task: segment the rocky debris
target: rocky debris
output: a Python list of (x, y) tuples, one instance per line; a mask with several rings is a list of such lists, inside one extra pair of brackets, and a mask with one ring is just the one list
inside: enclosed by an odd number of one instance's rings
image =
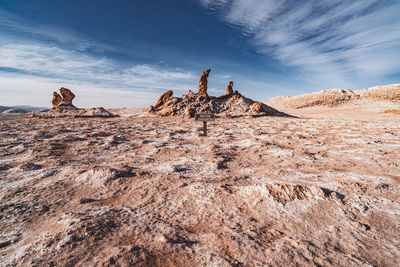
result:
[(360, 90), (356, 91), (354, 91), (362, 97), (362, 98), (371, 100), (376, 101), (388, 101), (398, 103), (400, 103), (400, 84), (394, 84), (390, 85), (382, 86), (377, 86)]
[(260, 102), (256, 102), (254, 103), (253, 103), (251, 107), (252, 107), (253, 110), (259, 113), (262, 112), (263, 104)]
[(184, 113), (184, 117), (187, 118), (193, 118), (195, 116), (196, 112), (197, 111), (193, 108), (186, 108)]
[(162, 94), (155, 107), (151, 106), (149, 112), (153, 114), (165, 117), (168, 116), (181, 116), (187, 118), (193, 118), (196, 113), (213, 113), (220, 116), (231, 117), (270, 115), (275, 116), (290, 116), (260, 102), (256, 102), (243, 96), (237, 91), (233, 91), (233, 81), (230, 81), (226, 90), (226, 94), (219, 97), (211, 96), (207, 95), (207, 78), (210, 72), (210, 68), (202, 73), (200, 80), (198, 93), (193, 93), (190, 89), (187, 94), (180, 97), (172, 97), (173, 92), (170, 90)]
[(208, 78), (211, 71), (211, 69), (206, 69), (208, 70), (203, 71), (199, 81), (198, 92), (198, 94), (205, 96), (208, 96), (207, 92), (208, 86), (207, 87), (208, 82)]
[(65, 117), (80, 118), (106, 118), (115, 117), (118, 115), (115, 115), (105, 109), (101, 107), (93, 108), (79, 109), (70, 105), (66, 104), (63, 107), (64, 103), (63, 101), (58, 107), (62, 107), (63, 108), (52, 109), (48, 111), (40, 112), (35, 112), (31, 114), (31, 118), (61, 118)]
[(20, 167), (25, 171), (29, 171), (42, 169), (42, 166), (38, 164), (35, 164), (30, 162), (28, 163), (27, 163)]
[(310, 108), (319, 106), (330, 107), (330, 108), (349, 104), (360, 104), (385, 101), (395, 103), (400, 103), (400, 84), (392, 84), (394, 85), (380, 86), (359, 90), (341, 89), (332, 89), (303, 94), (298, 96), (278, 96), (264, 103), (276, 108), (284, 108), (297, 109)]
[(341, 105), (347, 103), (352, 100), (361, 98), (355, 92), (349, 89), (332, 89), (328, 90), (324, 90), (317, 92), (309, 93), (298, 96), (282, 96), (276, 97), (265, 103), (275, 107), (280, 107), (298, 109), (307, 108), (317, 106), (322, 106), (333, 107)]

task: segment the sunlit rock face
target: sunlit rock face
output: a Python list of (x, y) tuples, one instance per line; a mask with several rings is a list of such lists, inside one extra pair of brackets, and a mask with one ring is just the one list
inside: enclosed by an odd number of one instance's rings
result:
[(75, 94), (69, 89), (63, 87), (59, 89), (61, 96), (56, 92), (53, 92), (53, 97), (52, 102), (53, 108), (49, 110), (34, 112), (31, 115), (32, 118), (52, 118), (73, 117), (77, 118), (82, 117), (82, 118), (99, 117), (113, 117), (114, 115), (110, 112), (101, 107), (81, 109), (76, 107), (72, 104), (72, 100), (75, 98)]
[(391, 84), (393, 85), (379, 86), (358, 90), (342, 89), (331, 89), (308, 93), (297, 96), (282, 96), (276, 97), (264, 103), (273, 107), (282, 109), (283, 108), (298, 109), (320, 107), (327, 107), (332, 108), (347, 105), (356, 105), (371, 104), (380, 102), (381, 103), (385, 102), (389, 104), (394, 103), (392, 104), (400, 103), (400, 84)]
[(190, 118), (194, 116), (190, 114), (203, 113), (213, 113), (219, 116), (223, 116), (230, 117), (270, 115), (275, 116), (285, 116), (288, 114), (285, 114), (260, 102), (255, 102), (254, 100), (244, 97), (237, 91), (233, 91), (233, 81), (230, 81), (226, 89), (226, 94), (219, 97), (209, 96), (207, 92), (207, 80), (211, 70), (209, 69), (202, 73), (199, 84), (198, 93), (193, 93), (190, 89), (188, 94), (178, 97), (172, 97), (173, 93), (171, 90), (164, 92), (160, 97), (155, 106), (150, 106), (149, 112), (156, 115), (163, 116), (182, 116), (186, 118)]

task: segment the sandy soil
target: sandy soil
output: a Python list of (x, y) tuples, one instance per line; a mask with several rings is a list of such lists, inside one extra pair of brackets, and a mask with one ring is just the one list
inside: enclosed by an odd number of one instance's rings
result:
[[(24, 115), (0, 115), (0, 266), (69, 266), (73, 265), (152, 266), (400, 266), (400, 114), (375, 108), (366, 110), (293, 111), (298, 118), (272, 117), (232, 119), (219, 119), (209, 124), (209, 137), (198, 137), (200, 123), (192, 120), (154, 118), (140, 110), (114, 110), (122, 117), (103, 119), (31, 119)], [(398, 106), (390, 110), (400, 110)]]

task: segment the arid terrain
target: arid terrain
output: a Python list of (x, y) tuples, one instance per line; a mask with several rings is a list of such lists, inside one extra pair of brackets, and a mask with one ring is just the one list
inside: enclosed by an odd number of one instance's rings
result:
[(93, 265), (130, 266), (400, 266), (400, 105), (378, 105), (281, 110), (297, 117), (221, 118), (209, 123), (209, 137), (199, 137), (200, 122), (189, 119), (156, 117), (140, 109), (110, 110), (121, 117), (103, 118), (31, 118), (27, 115), (0, 115), (0, 266), (89, 266)]

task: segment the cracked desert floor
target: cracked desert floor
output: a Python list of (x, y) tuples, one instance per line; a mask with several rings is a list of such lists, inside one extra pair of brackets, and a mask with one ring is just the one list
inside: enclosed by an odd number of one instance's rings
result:
[(121, 117), (104, 119), (99, 118), (41, 119), (30, 118), (26, 115), (0, 115), (0, 266), (239, 266), (400, 266), (400, 115), (395, 112), (346, 110), (312, 111), (287, 111), (297, 117), (273, 117), (222, 119), (209, 123), (209, 137), (199, 137), (200, 122), (187, 119), (157, 118), (137, 109), (111, 110)]

